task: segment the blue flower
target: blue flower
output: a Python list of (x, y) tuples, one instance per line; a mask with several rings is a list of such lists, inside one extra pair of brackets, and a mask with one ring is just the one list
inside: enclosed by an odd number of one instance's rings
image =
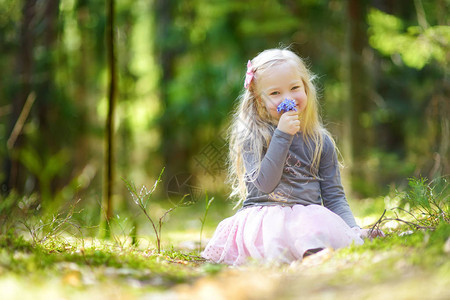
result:
[(285, 100), (278, 105), (277, 110), (278, 113), (282, 113), (287, 112), (292, 110), (297, 111), (295, 101), (291, 99), (286, 98)]

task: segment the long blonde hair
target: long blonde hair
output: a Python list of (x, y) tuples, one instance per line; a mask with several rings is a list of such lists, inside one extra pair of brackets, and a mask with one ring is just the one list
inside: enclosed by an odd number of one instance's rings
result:
[[(317, 176), (323, 147), (324, 134), (330, 136), (323, 126), (318, 112), (319, 108), (315, 87), (313, 81), (315, 77), (309, 70), (302, 59), (289, 49), (270, 49), (262, 52), (250, 61), (253, 67), (254, 77), (248, 88), (240, 95), (238, 104), (234, 112), (229, 132), (229, 138), (230, 142), (228, 179), (231, 184), (232, 191), (230, 196), (239, 198), (236, 207), (247, 197), (246, 182), (254, 180), (259, 172), (264, 150), (268, 147), (274, 130), (273, 121), (262, 99), (262, 95), (258, 90), (258, 77), (262, 75), (272, 67), (281, 63), (289, 62), (294, 64), (298, 69), (304, 85), (307, 97), (307, 106), (300, 114), (300, 129), (309, 149), (314, 152), (310, 171)], [(258, 166), (253, 170), (245, 170), (243, 156), (246, 151), (254, 152)]]

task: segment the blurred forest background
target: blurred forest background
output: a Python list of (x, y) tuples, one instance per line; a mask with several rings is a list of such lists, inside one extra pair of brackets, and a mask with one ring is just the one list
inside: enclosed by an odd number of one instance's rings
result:
[[(264, 49), (288, 45), (309, 62), (311, 70), (317, 75), (323, 119), (335, 137), (343, 157), (346, 191), (354, 198), (374, 197), (388, 193), (391, 188), (405, 186), (408, 177), (423, 176), (430, 179), (449, 174), (450, 92), (449, 72), (450, 40), (449, 0), (424, 1), (356, 0), (191, 0), (116, 0), (113, 16), (103, 1), (71, 0), (0, 0), (0, 165), (1, 199), (26, 197), (41, 211), (52, 211), (80, 199), (87, 219), (94, 224), (99, 221), (101, 204), (108, 189), (102, 180), (110, 173), (113, 210), (127, 210), (131, 198), (121, 178), (151, 187), (164, 167), (163, 180), (156, 193), (162, 201), (189, 191), (194, 199), (205, 192), (225, 200), (229, 190), (225, 182), (226, 130), (231, 112), (243, 87), (247, 61)], [(107, 136), (113, 137), (113, 152), (107, 152)], [(107, 153), (111, 153), (111, 168), (106, 167)], [(107, 29), (113, 21), (113, 31)]]

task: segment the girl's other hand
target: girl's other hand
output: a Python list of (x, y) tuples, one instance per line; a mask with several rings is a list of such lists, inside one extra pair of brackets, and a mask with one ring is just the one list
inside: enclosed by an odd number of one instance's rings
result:
[(298, 118), (298, 112), (296, 111), (289, 111), (282, 114), (279, 120), (277, 128), (283, 132), (293, 135), (297, 133), (300, 129), (300, 121)]
[(377, 229), (373, 230), (369, 229), (361, 229), (361, 237), (365, 239), (366, 238), (370, 239), (370, 240), (377, 237), (385, 237), (385, 235), (382, 230)]

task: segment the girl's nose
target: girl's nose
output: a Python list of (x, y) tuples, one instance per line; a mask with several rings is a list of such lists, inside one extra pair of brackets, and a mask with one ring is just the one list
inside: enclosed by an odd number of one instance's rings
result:
[(297, 106), (298, 104), (298, 103), (296, 99), (289, 94), (291, 93), (286, 93), (288, 94), (284, 95), (283, 100), (284, 101), (285, 99), (292, 100), (294, 101)]

